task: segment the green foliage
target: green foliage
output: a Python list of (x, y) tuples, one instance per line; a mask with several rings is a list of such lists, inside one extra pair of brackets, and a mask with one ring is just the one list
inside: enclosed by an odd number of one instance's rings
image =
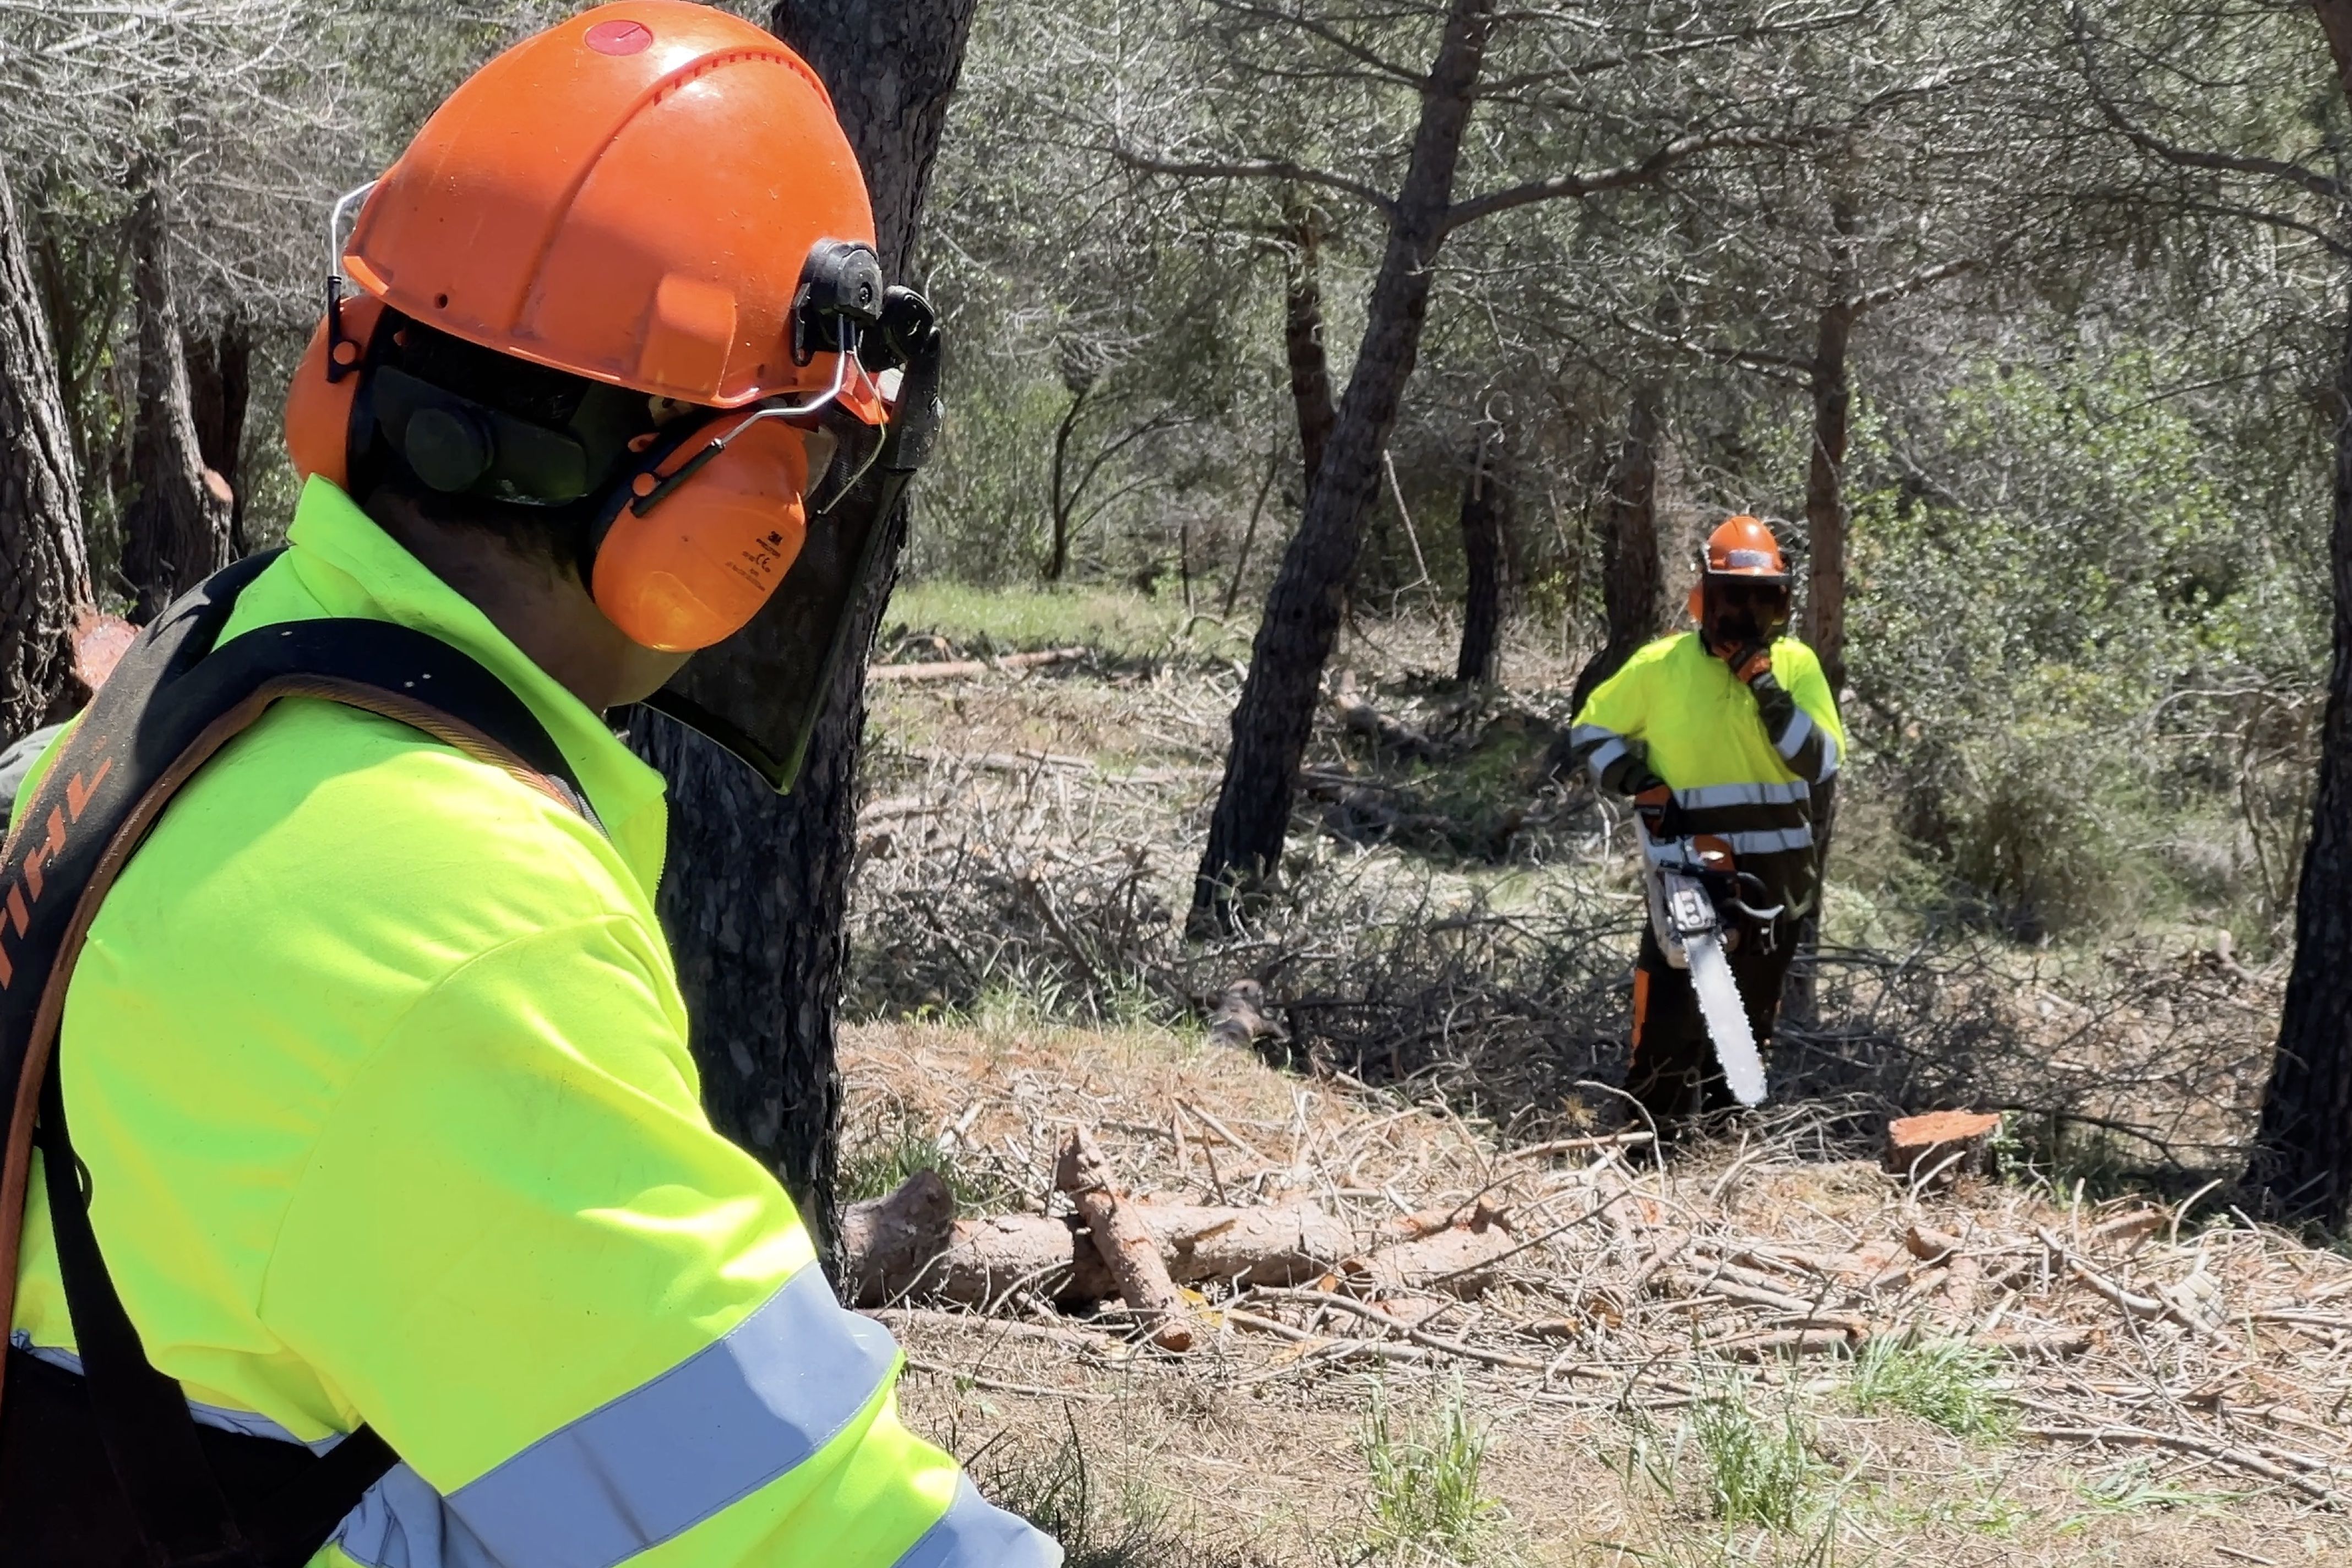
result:
[(2014, 1412), (1996, 1391), (1997, 1361), (1992, 1352), (1968, 1342), (1881, 1335), (1869, 1340), (1855, 1361), (1850, 1392), (1856, 1405), (1864, 1411), (1898, 1411), (1916, 1415), (1958, 1436), (1999, 1436), (2013, 1425)]
[(1487, 1447), (1487, 1433), (1469, 1410), (1465, 1392), (1457, 1379), (1426, 1419), (1401, 1427), (1383, 1385), (1376, 1384), (1360, 1439), (1370, 1482), (1369, 1545), (1377, 1552), (1404, 1561), (1475, 1562), (1500, 1521), (1501, 1506), (1481, 1489), (1481, 1476)]
[(2300, 839), (2316, 709), (2307, 699), (2324, 587), (2316, 531), (2322, 488), (2275, 431), (2241, 432), (2242, 407), (2200, 405), (2170, 393), (2210, 367), (2193, 343), (2158, 339), (2157, 345), (1966, 367), (1932, 409), (1870, 410), (1857, 433), (1851, 573), (1850, 665), (1864, 781), (1889, 802), (1901, 840), (1941, 878), (1949, 910), (2032, 937), (2192, 912), (2263, 931), (2284, 908), (2284, 870)]

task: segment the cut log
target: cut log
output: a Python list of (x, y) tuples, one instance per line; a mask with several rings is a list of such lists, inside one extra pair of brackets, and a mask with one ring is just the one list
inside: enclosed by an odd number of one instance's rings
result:
[(1129, 1205), (1123, 1203), (1110, 1182), (1108, 1169), (1085, 1127), (1074, 1128), (1062, 1148), (1056, 1169), (1056, 1188), (1070, 1196), (1118, 1288), (1118, 1293), (1157, 1346), (1172, 1351), (1189, 1350), (1195, 1337), (1181, 1299), (1159, 1252), (1157, 1238)]
[(1940, 1111), (1890, 1121), (1883, 1165), (1890, 1173), (1912, 1180), (1945, 1184), (1962, 1172), (1984, 1169), (1987, 1147), (2001, 1122), (1998, 1114)]
[(1504, 1257), (1517, 1252), (1520, 1245), (1496, 1215), (1481, 1208), (1478, 1220), (1422, 1236), (1350, 1261), (1345, 1266), (1360, 1289), (1437, 1291), (1465, 1300), (1476, 1299), (1496, 1282)]
[(1210, 1017), (1207, 1033), (1209, 1044), (1240, 1048), (1248, 1047), (1257, 1038), (1280, 1033), (1263, 1012), (1265, 998), (1262, 985), (1255, 979), (1243, 978), (1227, 984)]
[[(1355, 1248), (1350, 1231), (1315, 1204), (1307, 1203), (1255, 1208), (1130, 1204), (1122, 1205), (1149, 1229), (1174, 1283), (1289, 1286), (1310, 1282), (1335, 1269)], [(1028, 1289), (1063, 1308), (1081, 1307), (1118, 1294), (1108, 1268), (1079, 1225), (1070, 1218), (1015, 1215), (955, 1221), (944, 1247), (908, 1295), (912, 1299), (987, 1307), (1017, 1289)]]
[(955, 1202), (950, 1189), (937, 1171), (919, 1171), (886, 1197), (853, 1203), (843, 1209), (838, 1226), (845, 1295), (858, 1307), (880, 1306), (912, 1292), (932, 1264), (950, 1247), (955, 1227)]

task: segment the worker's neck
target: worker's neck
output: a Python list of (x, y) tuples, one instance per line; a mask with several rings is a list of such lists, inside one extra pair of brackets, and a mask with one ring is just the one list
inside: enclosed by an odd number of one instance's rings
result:
[(597, 607), (572, 564), (509, 543), (487, 529), (435, 521), (401, 499), (377, 493), (366, 509), (381, 527), (442, 582), (474, 605), (535, 665), (596, 712), (641, 700), (661, 686), (684, 661), (684, 657), (660, 653), (629, 640)]

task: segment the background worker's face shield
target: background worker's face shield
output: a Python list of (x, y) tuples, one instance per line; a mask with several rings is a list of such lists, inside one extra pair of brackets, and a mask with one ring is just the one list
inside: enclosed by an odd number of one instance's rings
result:
[(881, 565), (891, 554), (888, 533), (908, 483), (928, 456), (940, 423), (940, 333), (929, 305), (911, 290), (894, 287), (857, 351), (885, 422), (868, 424), (846, 397), (819, 411), (814, 431), (833, 444), (822, 480), (812, 444), (808, 531), (799, 553), (767, 604), (735, 636), (700, 654), (645, 705), (699, 731), (752, 767), (778, 792), (789, 792), (801, 773), (814, 731), (832, 689), (864, 651), (850, 644), (867, 597), (885, 590)]
[(1700, 594), (1700, 617), (1704, 637), (1711, 649), (1720, 652), (1770, 641), (1785, 631), (1790, 619), (1790, 594), (1785, 579), (1709, 574), (1703, 578)]

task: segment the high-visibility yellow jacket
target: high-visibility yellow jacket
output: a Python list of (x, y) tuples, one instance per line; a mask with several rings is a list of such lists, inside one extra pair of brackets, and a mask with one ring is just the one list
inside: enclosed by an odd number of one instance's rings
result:
[(1759, 876), (1795, 917), (1811, 909), (1819, 869), (1812, 830), (1811, 789), (1836, 775), (1846, 740), (1827, 680), (1814, 652), (1795, 638), (1780, 637), (1770, 647), (1771, 672), (1781, 694), (1766, 704), (1692, 631), (1647, 644), (1591, 693), (1573, 721), (1570, 746), (1603, 786), (1630, 795), (1660, 782), (1671, 787), (1692, 831), (1727, 838), (1738, 867)]
[[(183, 1384), (203, 1420), (319, 1445), (367, 1421), (403, 1458), (315, 1559), (313, 1568), (726, 1568), (751, 1564), (948, 1568), (1058, 1562), (1051, 1542), (981, 1500), (950, 1458), (907, 1432), (894, 1409), (898, 1352), (880, 1326), (837, 1305), (789, 1200), (767, 1171), (709, 1127), (687, 1045), (687, 1020), (652, 903), (667, 831), (661, 781), (585, 708), (328, 484), (310, 481), (283, 556), (245, 591), (226, 634), (321, 615), (389, 619), (437, 635), (481, 662), (525, 700), (569, 760), (606, 831), (506, 773), (400, 724), (327, 701), (282, 701), (187, 784), (107, 897), (69, 987), (59, 1045), (64, 1089), (108, 1267), (153, 1364)], [(73, 1344), (38, 1175), (32, 1182), (13, 1332), (18, 1343), (70, 1364)]]

